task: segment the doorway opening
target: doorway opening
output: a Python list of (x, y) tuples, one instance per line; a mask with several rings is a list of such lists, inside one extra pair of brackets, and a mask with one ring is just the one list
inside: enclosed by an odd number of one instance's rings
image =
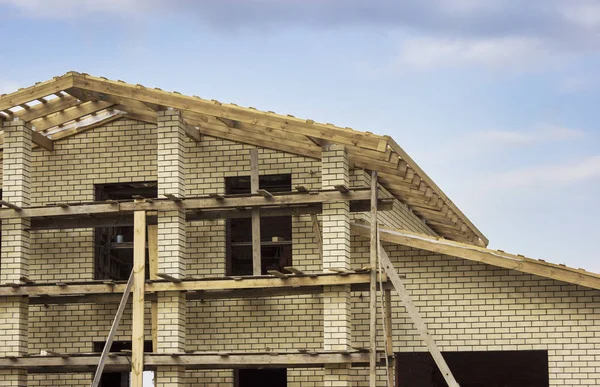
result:
[[(479, 352), (444, 352), (443, 356), (458, 383), (463, 387), (549, 387), (548, 358), (548, 351), (481, 351)], [(396, 387), (446, 387), (447, 385), (444, 380), (429, 352), (420, 353), (396, 353)]]
[(236, 369), (234, 375), (234, 387), (254, 387), (258, 386), (265, 387), (287, 387), (287, 368), (265, 368), (263, 369)]

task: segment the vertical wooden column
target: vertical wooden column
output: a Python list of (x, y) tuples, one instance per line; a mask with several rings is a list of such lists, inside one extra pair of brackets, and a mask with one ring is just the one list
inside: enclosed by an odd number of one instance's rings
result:
[(131, 387), (143, 387), (144, 355), (144, 310), (145, 288), (145, 262), (146, 240), (146, 211), (136, 211), (134, 214), (134, 240), (133, 263), (133, 293), (132, 316), (132, 357), (131, 364), (132, 368)]
[(394, 386), (394, 381), (395, 377), (394, 370), (394, 358), (393, 341), (392, 318), (392, 294), (391, 289), (384, 289), (384, 322), (385, 326), (386, 348), (386, 352), (388, 357), (387, 374), (388, 386), (390, 387)]
[[(158, 128), (158, 158), (157, 162), (158, 172), (158, 196), (181, 198), (186, 196), (186, 144), (188, 140), (185, 131), (185, 124), (180, 111), (170, 108), (158, 113), (157, 124)], [(187, 256), (186, 247), (187, 242), (186, 231), (185, 211), (182, 209), (173, 211), (163, 211), (158, 214), (157, 245), (157, 274), (177, 280), (185, 278)], [(185, 294), (181, 292), (159, 292), (158, 297), (156, 319), (156, 351), (163, 354), (182, 353), (185, 349), (187, 304)], [(185, 370), (183, 366), (162, 366), (157, 368), (155, 378), (157, 387), (166, 387), (184, 385), (185, 375)]]
[(377, 204), (378, 186), (377, 171), (371, 172), (371, 212), (370, 221), (371, 225), (370, 242), (370, 265), (371, 269), (370, 284), (370, 301), (369, 308), (370, 322), (369, 326), (370, 340), (369, 349), (370, 353), (369, 370), (369, 383), (370, 387), (376, 387), (377, 381), (376, 369), (377, 361), (377, 310), (376, 306), (377, 296), (377, 261), (378, 239), (377, 227), (378, 223)]
[[(15, 121), (0, 123), (4, 131), (3, 156), (3, 199), (17, 206), (30, 206), (30, 179), (32, 151), (32, 132), (21, 119)], [(18, 283), (28, 278), (29, 274), (30, 239), (27, 229), (30, 224), (29, 219), (4, 219), (2, 223), (2, 243), (0, 257), (0, 284)], [(28, 348), (28, 321), (29, 303), (27, 297), (0, 297), (0, 342), (6, 343), (0, 349), (0, 356), (23, 356), (27, 354)], [(0, 370), (0, 385), (24, 387), (27, 385), (27, 370)]]
[[(349, 201), (332, 203), (323, 203), (322, 222), (323, 272), (331, 272), (327, 269), (351, 270), (350, 249), (350, 222)], [(324, 350), (342, 351), (351, 349), (351, 302), (349, 286), (328, 286), (324, 288), (323, 299), (324, 329)], [(322, 188), (331, 189), (336, 186), (349, 185), (349, 169), (348, 156), (344, 147), (336, 145), (330, 145), (323, 148), (322, 153)], [(351, 385), (350, 368), (346, 365), (326, 367), (324, 371), (324, 387), (342, 387)]]
[[(257, 276), (262, 274), (261, 266), (261, 244), (260, 221), (260, 209), (256, 208), (252, 210), (252, 251), (253, 275)], [(259, 187), (259, 172), (258, 149), (254, 148), (250, 150), (251, 166), (251, 194), (257, 194)]]
[[(148, 238), (149, 274), (149, 280), (158, 280), (158, 229), (157, 225), (147, 225)], [(152, 352), (158, 352), (158, 305), (157, 301), (151, 301), (151, 318)]]

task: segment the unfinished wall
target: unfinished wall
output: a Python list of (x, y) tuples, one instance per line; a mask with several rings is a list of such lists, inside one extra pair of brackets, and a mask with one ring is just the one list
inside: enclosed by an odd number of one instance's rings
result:
[[(450, 258), (395, 247), (387, 249), (399, 270), (407, 275), (408, 286), (443, 350), (549, 349), (551, 385), (600, 385), (598, 374), (600, 356), (593, 349), (599, 341), (599, 293), (551, 281)], [(33, 152), (32, 204), (39, 205), (64, 201), (88, 201), (94, 198), (93, 184), (157, 180), (156, 162), (157, 158), (156, 126), (121, 119), (107, 125), (55, 143), (55, 152), (37, 149)], [(188, 301), (186, 349), (204, 351), (294, 350), (300, 348), (323, 349), (323, 304), (321, 295), (300, 296), (242, 300)], [(29, 353), (37, 353), (43, 349), (74, 353), (92, 351), (92, 341), (104, 341), (118, 305), (77, 305), (29, 306)], [(93, 232), (89, 230), (31, 232), (30, 276), (37, 282), (93, 279)], [(250, 174), (249, 146), (205, 136), (200, 144), (186, 143), (186, 191), (189, 196), (225, 191), (224, 177)], [(187, 275), (194, 277), (217, 277), (225, 274), (225, 221), (218, 220), (187, 223)], [(261, 148), (259, 155), (261, 174), (292, 173), (292, 186), (303, 185), (310, 189), (321, 187), (321, 161)], [(295, 216), (293, 220), (293, 265), (307, 272), (323, 271), (317, 250), (310, 216)], [(394, 334), (396, 351), (424, 351), (403, 310), (394, 299)], [(352, 298), (354, 347), (366, 347), (368, 342), (368, 293), (354, 292)], [(430, 234), (434, 232), (396, 200), (393, 211), (381, 214), (381, 221), (388, 226)], [(29, 375), (29, 386), (87, 386), (92, 374)], [(230, 370), (186, 372), (188, 386), (232, 386), (233, 374)], [(293, 369), (288, 372), (289, 386), (322, 386), (323, 370)], [(351, 265), (356, 268), (368, 264), (368, 242), (353, 237)], [(352, 171), (351, 186), (369, 186), (370, 177), (362, 171)], [(130, 311), (127, 310), (116, 340), (129, 341)], [(368, 386), (367, 370), (353, 370), (356, 386)], [(150, 315), (148, 307), (146, 327), (149, 337)], [(390, 195), (382, 189), (381, 198)]]

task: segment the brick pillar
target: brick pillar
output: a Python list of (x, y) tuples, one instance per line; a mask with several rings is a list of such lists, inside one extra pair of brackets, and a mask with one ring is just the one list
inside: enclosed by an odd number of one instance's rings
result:
[[(173, 195), (183, 198), (186, 194), (185, 179), (185, 148), (186, 136), (184, 128), (185, 124), (179, 111), (171, 108), (158, 114), (158, 196)], [(183, 210), (158, 213), (158, 273), (167, 275), (180, 279), (185, 277), (186, 255), (186, 229), (185, 214)], [(157, 349), (159, 353), (170, 353), (183, 352), (185, 348), (186, 313), (187, 308), (185, 294), (180, 292), (164, 292), (158, 294), (158, 316)], [(184, 385), (185, 371), (183, 367), (158, 367), (156, 374), (156, 387), (163, 387), (179, 386)]]
[[(324, 203), (322, 212), (323, 268), (324, 272), (328, 272), (327, 268), (334, 268), (350, 270), (350, 220), (349, 201), (336, 203)], [(351, 302), (349, 286), (331, 286), (325, 288), (323, 296), (324, 324), (324, 350), (342, 351), (351, 349)], [(322, 149), (322, 189), (330, 189), (337, 185), (349, 185), (349, 168), (348, 157), (344, 147), (336, 145), (330, 145)], [(349, 366), (344, 365), (332, 367), (327, 367), (324, 372), (324, 386), (350, 386)]]
[[(3, 123), (4, 136), (3, 155), (3, 199), (19, 206), (30, 206), (30, 180), (32, 141), (32, 133), (22, 120)], [(7, 219), (2, 221), (2, 241), (0, 257), (0, 284), (17, 283), (21, 278), (29, 276), (29, 264), (30, 248), (29, 233), (25, 229), (29, 227), (30, 223), (29, 219)], [(28, 341), (27, 332), (29, 303), (27, 297), (1, 297), (0, 302), (0, 356), (22, 356), (27, 354)], [(0, 370), (0, 384), (4, 386), (27, 386), (27, 370)]]

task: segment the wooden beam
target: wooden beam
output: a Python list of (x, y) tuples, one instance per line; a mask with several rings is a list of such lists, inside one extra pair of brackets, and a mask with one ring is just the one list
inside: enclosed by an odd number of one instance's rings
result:
[(74, 81), (74, 86), (87, 90), (94, 91), (106, 94), (131, 98), (146, 102), (165, 105), (185, 111), (189, 111), (256, 125), (288, 131), (292, 133), (300, 133), (342, 144), (357, 145), (370, 149), (385, 151), (387, 147), (387, 141), (380, 136), (356, 131), (331, 125), (318, 124), (311, 120), (304, 120), (289, 116), (285, 116), (267, 112), (262, 112), (249, 108), (243, 108), (233, 105), (223, 104), (193, 97), (189, 97), (174, 93), (169, 93), (154, 89), (149, 89), (142, 86), (135, 86), (113, 81), (104, 80), (86, 75), (78, 75)]
[[(580, 269), (575, 269), (562, 265), (550, 263), (542, 260), (538, 260), (472, 245), (443, 239), (437, 239), (426, 235), (407, 232), (403, 230), (398, 230), (380, 227), (379, 231), (381, 241), (402, 245), (477, 262), (539, 276), (586, 287), (600, 290), (600, 275)], [(365, 236), (369, 236), (369, 226), (354, 224), (352, 228), (352, 233)]]
[[(230, 299), (241, 299), (279, 297), (316, 294), (323, 293), (324, 286), (287, 286), (289, 287), (240, 289), (214, 290), (186, 291), (186, 299), (189, 301), (202, 301)], [(66, 296), (60, 295), (56, 296), (34, 296), (29, 299), (30, 305), (63, 305), (86, 304), (111, 304), (118, 303), (120, 299), (120, 294), (102, 294), (72, 295)], [(361, 292), (370, 290), (368, 280), (364, 283), (350, 284), (352, 292)], [(157, 293), (148, 293), (144, 296), (146, 301), (157, 302)], [(388, 282), (384, 282), (384, 290), (392, 285)]]
[[(261, 257), (260, 209), (256, 208), (252, 210), (251, 226), (252, 224), (252, 259), (253, 275), (258, 276), (262, 274)], [(257, 194), (259, 189), (259, 166), (258, 149), (253, 147), (250, 151), (251, 181), (251, 194)]]
[(190, 198), (185, 198), (182, 202), (176, 203), (168, 199), (157, 199), (152, 202), (121, 201), (115, 204), (104, 202), (96, 203), (72, 204), (64, 208), (57, 206), (31, 207), (23, 208), (21, 212), (10, 209), (0, 209), (0, 219), (39, 217), (84, 216), (99, 214), (124, 213), (136, 211), (168, 211), (185, 209), (187, 210), (200, 209), (204, 210), (217, 209), (275, 206), (308, 204), (343, 201), (368, 200), (370, 195), (369, 189), (355, 189), (343, 194), (334, 190), (322, 190), (310, 195), (295, 192), (283, 193), (274, 193), (272, 198), (265, 198), (259, 195), (239, 195), (225, 196), (221, 200), (207, 196)]
[(323, 252), (322, 233), (317, 214), (313, 214), (311, 215), (313, 230), (313, 232), (315, 236), (316, 243), (316, 247), (318, 251), (320, 261), (322, 261), (323, 257)]
[(144, 306), (145, 284), (145, 267), (146, 245), (146, 211), (136, 211), (134, 214), (134, 240), (133, 263), (133, 274), (134, 278), (133, 291), (132, 320), (132, 347), (131, 370), (131, 387), (143, 387), (144, 353)]
[(58, 92), (73, 86), (73, 74), (67, 74), (61, 77), (57, 77), (45, 82), (38, 83), (33, 86), (16, 91), (12, 93), (0, 96), (0, 111), (26, 103)]
[(114, 319), (102, 352), (99, 363), (93, 378), (92, 387), (98, 387), (101, 379), (108, 355), (112, 346), (113, 341), (119, 326), (119, 325), (130, 295), (134, 279), (134, 273), (133, 270), (128, 281), (116, 314)]
[(56, 98), (47, 102), (43, 104), (39, 104), (30, 108), (29, 110), (22, 110), (15, 113), (14, 116), (26, 122), (41, 118), (47, 115), (61, 111), (77, 105), (81, 102), (78, 99), (68, 96), (61, 98)]
[(36, 131), (40, 132), (56, 126), (64, 124), (68, 122), (108, 108), (112, 106), (112, 104), (108, 102), (99, 102), (91, 101), (89, 102), (85, 102), (73, 107), (54, 113), (48, 115), (42, 118), (31, 121), (31, 125), (34, 126)]
[[(147, 226), (148, 238), (149, 273), (149, 278), (151, 281), (155, 281), (159, 279), (158, 274), (158, 227), (155, 223)], [(156, 300), (151, 301), (151, 324), (152, 344), (153, 352), (158, 352), (158, 304)]]
[[(133, 226), (133, 214), (110, 214), (93, 217), (77, 217), (73, 218), (65, 217), (43, 218), (32, 218), (31, 225), (27, 230), (45, 230), (110, 227), (116, 227)], [(318, 203), (305, 205), (293, 205), (282, 207), (269, 207), (261, 209), (261, 217), (293, 216), (306, 215), (316, 215), (322, 213), (322, 205)], [(191, 222), (204, 220), (225, 219), (251, 218), (251, 210), (227, 209), (221, 210), (205, 210), (198, 212), (193, 211), (186, 214), (186, 221)], [(360, 200), (358, 201), (350, 201), (350, 211), (352, 213), (369, 211), (370, 204), (370, 200)], [(378, 199), (378, 211), (385, 211), (393, 209), (392, 201), (385, 199)], [(152, 225), (157, 223), (157, 216), (147, 216), (147, 224)]]
[(53, 140), (35, 131), (32, 131), (32, 142), (37, 145), (47, 150), (51, 151), (55, 150), (53, 148)]
[(393, 285), (399, 297), (409, 316), (413, 322), (417, 331), (427, 347), (442, 375), (449, 387), (460, 387), (453, 375), (441, 353), (435, 342), (429, 332), (425, 323), (413, 302), (407, 290), (383, 247), (379, 243), (379, 258), (385, 271)]
[[(198, 279), (187, 279), (177, 283), (162, 280), (146, 283), (145, 288), (146, 293), (173, 291), (212, 291), (242, 289), (277, 288), (347, 285), (369, 283), (370, 273), (345, 273), (341, 275), (336, 273), (318, 274), (294, 275), (284, 280), (270, 276), (250, 277), (240, 277), (241, 279), (224, 278)], [(18, 286), (4, 285), (0, 286), (0, 296), (47, 296), (70, 295), (101, 294), (121, 294), (125, 289), (126, 283), (105, 284), (99, 281), (71, 282), (45, 284), (38, 283)]]
[(371, 269), (370, 273), (369, 312), (369, 348), (370, 352), (369, 383), (369, 387), (377, 387), (377, 377), (376, 373), (377, 359), (377, 354), (376, 350), (377, 344), (377, 276), (378, 272), (377, 268), (378, 248), (378, 236), (377, 231), (378, 219), (377, 206), (378, 186), (377, 171), (371, 171), (371, 202), (370, 221), (371, 225), (370, 244), (370, 265)]
[(188, 137), (197, 143), (202, 141), (202, 135), (198, 128), (193, 125), (187, 124), (185, 124), (184, 127), (185, 132)]
[(391, 289), (383, 289), (384, 297), (384, 301), (383, 299), (384, 309), (384, 322), (385, 328), (386, 350), (386, 355), (388, 356), (387, 363), (387, 370), (388, 386), (391, 387), (395, 386), (394, 381), (394, 356), (393, 341), (392, 318), (392, 294)]
[[(228, 353), (224, 356), (217, 352), (197, 353), (153, 354), (145, 354), (144, 359), (145, 369), (152, 370), (160, 366), (182, 366), (189, 370), (200, 369), (272, 368), (322, 368), (327, 365), (346, 364), (351, 364), (355, 366), (363, 366), (368, 363), (368, 353), (358, 351), (338, 352), (327, 352), (307, 351), (305, 352), (282, 352), (278, 353), (262, 352), (254, 353), (246, 352)], [(71, 354), (68, 359), (60, 356), (46, 356), (4, 357), (0, 358), (0, 369), (26, 369), (31, 373), (42, 373), (46, 372), (55, 373), (88, 372), (93, 371), (99, 360), (99, 355), (95, 353), (87, 354)], [(109, 372), (122, 372), (130, 369), (130, 360), (127, 354), (113, 353), (107, 360), (105, 369)]]

